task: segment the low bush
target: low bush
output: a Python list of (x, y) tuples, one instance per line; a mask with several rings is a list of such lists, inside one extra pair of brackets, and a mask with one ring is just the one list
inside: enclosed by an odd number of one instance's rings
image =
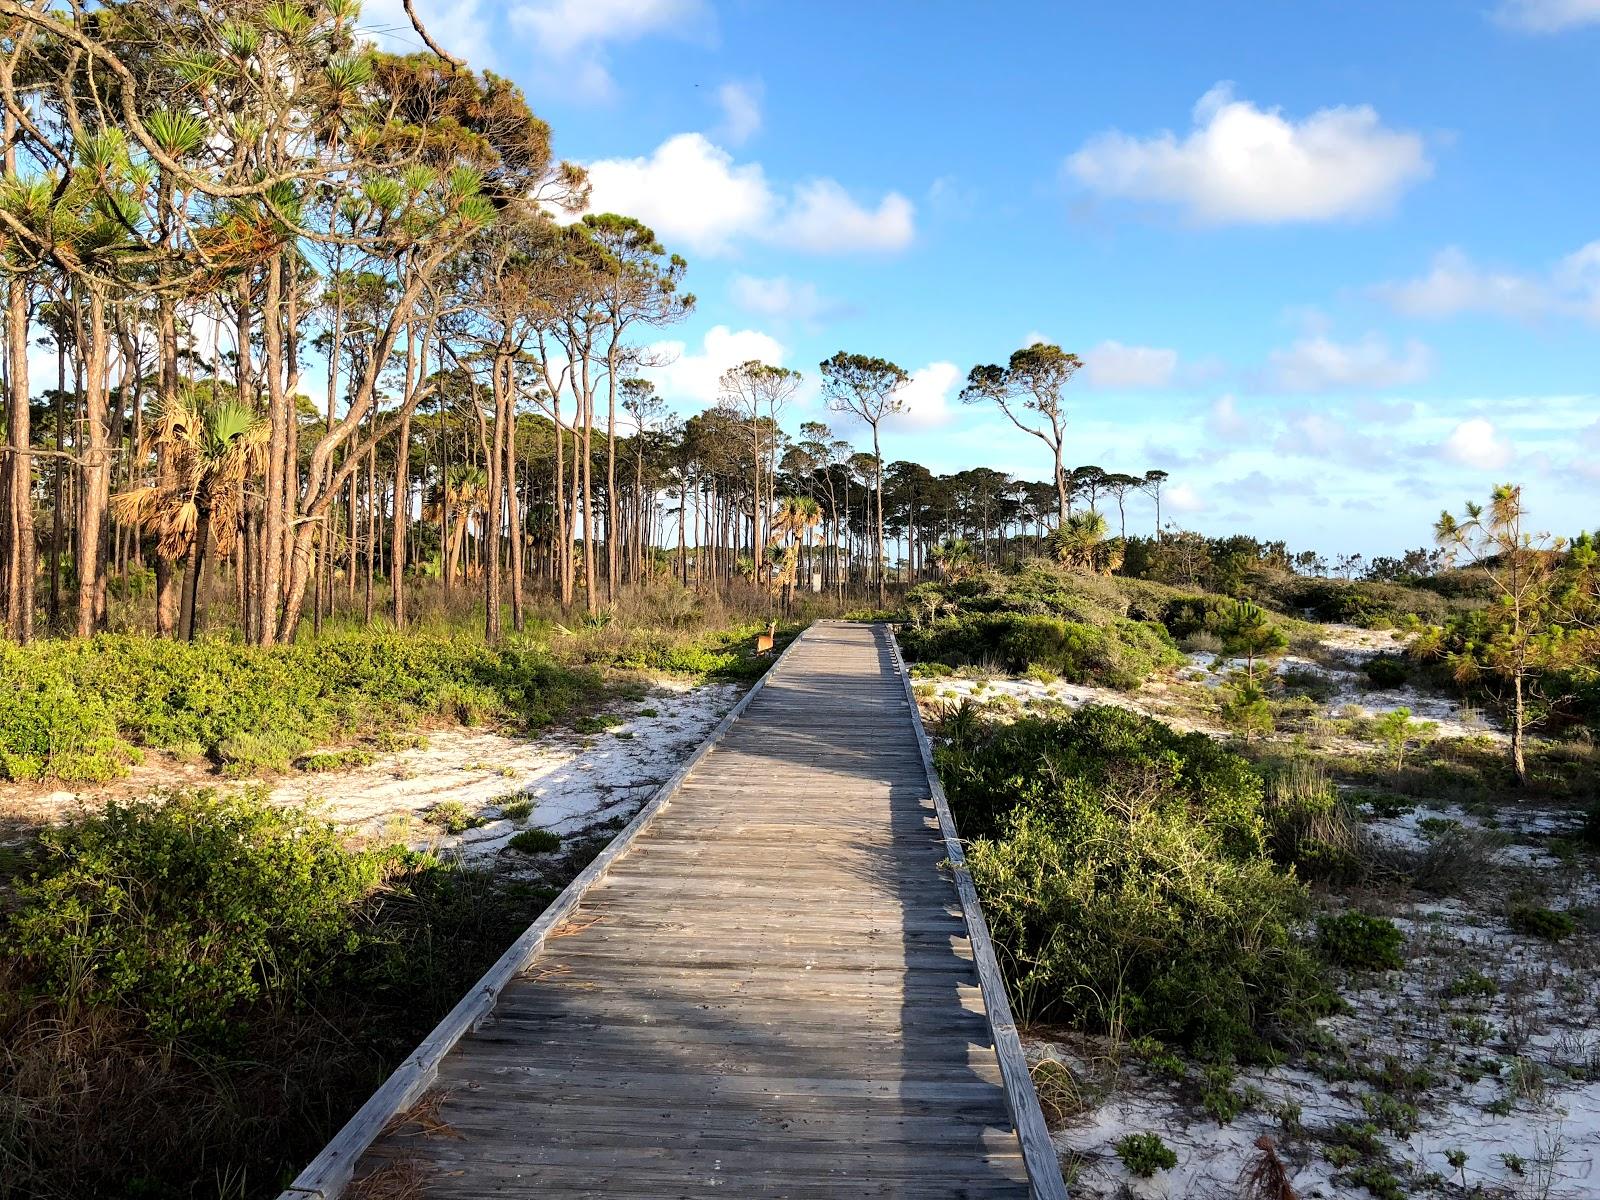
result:
[(563, 664), (534, 642), (515, 642), (493, 648), (475, 637), (364, 631), (335, 634), (286, 646), (259, 648), (221, 640), (186, 643), (133, 635), (105, 634), (82, 641), (42, 641), (26, 647), (0, 647), (0, 678), (19, 682), (0, 691), (0, 779), (98, 781), (122, 774), (141, 746), (208, 755), (231, 775), (287, 770), (296, 758), (340, 736), (399, 727), (433, 712), (467, 722), (500, 717), (530, 728), (546, 726), (600, 693), (599, 677)]
[(1131, 1174), (1143, 1178), (1150, 1178), (1158, 1171), (1171, 1169), (1177, 1165), (1177, 1156), (1157, 1134), (1151, 1133), (1127, 1134), (1115, 1143), (1115, 1149), (1118, 1157)]
[(1362, 669), (1372, 687), (1382, 689), (1395, 689), (1403, 686), (1410, 681), (1411, 668), (1407, 659), (1400, 655), (1383, 654), (1372, 657), (1363, 664)]
[(1508, 909), (1509, 926), (1516, 932), (1555, 941), (1562, 940), (1572, 935), (1576, 929), (1575, 919), (1569, 914), (1530, 904), (1514, 904)]
[(1354, 911), (1320, 918), (1317, 924), (1317, 946), (1328, 960), (1336, 965), (1350, 970), (1379, 971), (1400, 968), (1403, 964), (1404, 933), (1391, 920)]
[(306, 812), (270, 805), (258, 790), (230, 796), (194, 792), (111, 806), (50, 833), (0, 903), (0, 1102), (0, 1195), (23, 1197), (149, 1197), (189, 1200), (275, 1195), (551, 899), (553, 889), (510, 884), (491, 874), (397, 848), (348, 849), (340, 831)]
[(17, 889), (8, 939), (12, 950), (38, 964), (43, 982), (63, 997), (138, 1011), (151, 1034), (164, 1039), (221, 1040), (252, 1004), (286, 1004), (331, 959), (359, 945), (352, 911), (371, 895), (395, 860), (393, 851), (348, 852), (334, 826), (268, 803), (263, 791), (226, 796), (203, 791), (169, 794), (157, 802), (109, 803), (102, 816), (41, 835), (47, 861), (36, 878)]
[(922, 664), (955, 667), (977, 664), (1017, 674), (1047, 674), (1070, 682), (1132, 689), (1158, 668), (1181, 664), (1182, 656), (1159, 618), (1169, 590), (1135, 580), (1111, 579), (1074, 572), (1043, 560), (1029, 560), (1012, 572), (981, 571), (960, 581), (920, 585), (910, 590), (902, 618), (909, 623), (900, 638), (908, 657)]
[(1303, 887), (1268, 855), (1260, 776), (1244, 760), (1202, 734), (1179, 734), (1163, 724), (1119, 709), (1090, 706), (1057, 721), (1029, 717), (1007, 724), (987, 723), (970, 710), (947, 719), (936, 759), (962, 834), (970, 840), (969, 861), (1004, 962), (1017, 1007), (1023, 1017), (1155, 1037), (1211, 1057), (1258, 1058), (1275, 1041), (1328, 1010), (1333, 999), (1312, 956), (1296, 941), (1295, 930), (1309, 903)]
[(562, 837), (548, 830), (540, 829), (522, 830), (509, 839), (508, 846), (512, 849), (525, 854), (547, 853), (559, 849), (562, 844)]

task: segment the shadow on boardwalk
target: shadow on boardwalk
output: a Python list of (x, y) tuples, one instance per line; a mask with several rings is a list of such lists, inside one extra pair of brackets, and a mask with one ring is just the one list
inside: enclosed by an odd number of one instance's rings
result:
[(815, 626), (652, 825), (598, 885), (526, 974), (503, 991), (493, 1017), (445, 1059), (433, 1099), (419, 1119), (392, 1128), (361, 1166), (375, 1195), (381, 1179), (411, 1178), (427, 1196), (793, 1196), (1028, 1196), (954, 885), (940, 867), (945, 854), (904, 692), (884, 631), (862, 626)]

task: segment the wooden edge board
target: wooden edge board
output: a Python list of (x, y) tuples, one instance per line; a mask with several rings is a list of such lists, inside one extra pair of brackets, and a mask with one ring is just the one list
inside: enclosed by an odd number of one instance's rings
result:
[(892, 627), (885, 625), (895, 669), (900, 675), (964, 915), (989, 1025), (993, 1035), (1007, 1101), (1020, 1144), (1033, 1200), (1067, 1200), (1068, 1195), (1057, 1154), (1046, 1125), (1012, 1015), (1002, 974), (995, 956), (987, 925), (945, 794), (934, 764), (931, 743), (922, 722), (911, 679)]
[(336, 1200), (348, 1185), (358, 1162), (392, 1119), (414, 1105), (434, 1082), (440, 1062), (463, 1037), (477, 1028), (494, 1007), (503, 988), (530, 965), (543, 948), (551, 932), (575, 910), (588, 891), (665, 808), (685, 778), (720, 741), (808, 632), (804, 629), (790, 641), (764, 673), (634, 817), (501, 956), (280, 1195), (279, 1200)]

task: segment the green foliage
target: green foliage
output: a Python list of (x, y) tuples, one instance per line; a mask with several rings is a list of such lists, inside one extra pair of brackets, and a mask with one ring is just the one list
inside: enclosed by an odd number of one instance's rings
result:
[(1240, 672), (1237, 678), (1229, 680), (1220, 690), (1219, 712), (1225, 722), (1247, 738), (1272, 732), (1275, 726), (1271, 705), (1262, 686), (1247, 674)]
[(1350, 970), (1373, 971), (1396, 969), (1403, 965), (1402, 949), (1405, 934), (1391, 920), (1354, 911), (1320, 918), (1317, 924), (1317, 946), (1332, 963)]
[(519, 822), (532, 814), (534, 801), (524, 793), (514, 793), (509, 797), (504, 799), (499, 806), (500, 818)]
[(1277, 656), (1288, 649), (1288, 637), (1258, 604), (1246, 600), (1223, 600), (1218, 603), (1215, 630), (1220, 639), (1225, 654), (1246, 658), (1253, 678), (1256, 658)]
[(1500, 989), (1496, 980), (1480, 972), (1470, 971), (1454, 979), (1445, 990), (1446, 997), (1453, 999), (1477, 998), (1491, 999), (1499, 994)]
[(1401, 707), (1380, 714), (1371, 721), (1372, 734), (1393, 754), (1395, 771), (1402, 768), (1406, 751), (1409, 747), (1429, 740), (1437, 730), (1437, 724), (1433, 722), (1416, 722), (1411, 720), (1410, 708)]
[(374, 759), (371, 752), (357, 748), (346, 749), (314, 753), (300, 758), (294, 765), (304, 772), (322, 772), (350, 770), (370, 765)]
[(83, 641), (41, 641), (27, 647), (0, 647), (0, 676), (25, 682), (0, 692), (0, 778), (98, 780), (120, 774), (138, 746), (178, 750), (196, 747), (236, 774), (283, 770), (314, 746), (353, 732), (396, 726), (434, 712), (470, 721), (500, 716), (533, 728), (547, 725), (600, 691), (597, 677), (560, 664), (538, 645), (523, 642), (494, 647), (472, 638), (365, 631), (265, 649), (224, 641), (176, 642), (140, 636), (106, 634)]
[(971, 664), (992, 665), (1011, 673), (1047, 672), (1066, 681), (1132, 689), (1157, 669), (1184, 661), (1163, 626), (1147, 618), (1140, 604), (1126, 595), (1121, 582), (1081, 574), (1035, 559), (1009, 575), (985, 570), (966, 578), (912, 588), (905, 601), (911, 621), (900, 637), (907, 656), (930, 670)]
[(1401, 687), (1410, 681), (1411, 667), (1405, 658), (1399, 655), (1384, 655), (1373, 656), (1363, 664), (1362, 670), (1373, 687), (1383, 689), (1393, 689)]
[(1529, 904), (1514, 904), (1508, 909), (1509, 926), (1516, 932), (1553, 941), (1564, 940), (1576, 931), (1576, 923), (1571, 914)]
[(1177, 1156), (1157, 1134), (1151, 1133), (1127, 1134), (1115, 1143), (1116, 1154), (1131, 1174), (1143, 1178), (1149, 1178), (1160, 1170), (1169, 1170), (1177, 1165)]
[(1202, 734), (1178, 734), (1163, 724), (1119, 709), (1089, 706), (1061, 720), (1024, 719), (988, 725), (971, 714), (945, 721), (937, 763), (964, 838), (970, 839), (969, 860), (1021, 1015), (1152, 1036), (1218, 1058), (1259, 1056), (1273, 1040), (1327, 1010), (1331, 997), (1311, 956), (1296, 941), (1293, 929), (1308, 905), (1304, 888), (1269, 858), (1261, 809), (1262, 780), (1249, 764)]
[(432, 806), (423, 816), (424, 820), (451, 835), (458, 835), (487, 823), (484, 818), (470, 813), (461, 801), (454, 800), (443, 800)]
[(548, 830), (540, 829), (528, 829), (515, 834), (508, 842), (509, 847), (521, 853), (530, 854), (552, 852), (560, 848), (563, 840), (560, 836)]
[(46, 984), (61, 996), (134, 1009), (157, 1038), (225, 1039), (252, 1005), (291, 1003), (307, 976), (319, 972), (331, 958), (354, 951), (360, 939), (354, 912), (376, 888), (395, 859), (388, 851), (348, 852), (337, 829), (298, 810), (274, 807), (259, 790), (224, 797), (205, 790), (128, 803), (112, 801), (102, 814), (44, 835), (45, 862), (33, 880), (19, 888), (7, 938), (11, 952), (37, 963)]
[(579, 717), (573, 723), (573, 727), (576, 732), (582, 734), (596, 734), (623, 724), (623, 718), (613, 713), (599, 713)]

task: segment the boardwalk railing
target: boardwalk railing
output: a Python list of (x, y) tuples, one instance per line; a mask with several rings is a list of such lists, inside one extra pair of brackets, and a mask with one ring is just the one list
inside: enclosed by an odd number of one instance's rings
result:
[(1009, 1108), (1027, 1167), (1033, 1200), (1068, 1200), (1058, 1156), (1047, 1127), (1013, 1019), (1003, 975), (997, 963), (987, 925), (946, 796), (934, 764), (931, 742), (924, 727), (906, 663), (891, 629), (890, 638), (897, 669), (901, 678), (968, 931)]
[[(478, 1196), (490, 1178), (505, 1195), (686, 1196), (718, 1191), (767, 1196), (963, 1195), (1065, 1200), (1066, 1191), (1017, 1036), (1001, 974), (898, 647), (888, 629), (822, 621), (795, 641), (609, 845), (498, 960), (287, 1189), (279, 1200), (332, 1200), (395, 1152), (391, 1125), (436, 1087), (467, 1139), (433, 1148), (436, 1188), (450, 1196)], [(578, 934), (546, 947), (582, 903)]]

